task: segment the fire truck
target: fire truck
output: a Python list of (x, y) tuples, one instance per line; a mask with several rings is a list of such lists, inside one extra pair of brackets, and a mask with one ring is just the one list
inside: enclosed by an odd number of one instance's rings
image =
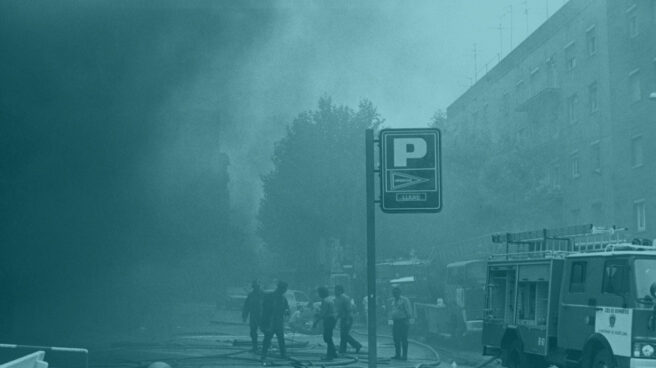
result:
[(642, 241), (627, 242), (618, 228), (602, 228), (588, 225), (556, 229), (494, 235), (491, 240), (501, 251), (490, 257), (487, 264), (486, 307), (484, 313), (482, 339), (484, 355), (500, 355), (503, 364), (510, 368), (548, 366), (592, 368), (601, 367), (656, 367), (656, 249), (650, 242)]

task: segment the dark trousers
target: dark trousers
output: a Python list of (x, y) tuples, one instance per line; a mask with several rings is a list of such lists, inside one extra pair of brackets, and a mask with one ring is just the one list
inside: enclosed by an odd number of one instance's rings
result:
[(328, 317), (323, 319), (323, 340), (327, 345), (327, 352), (326, 356), (328, 359), (336, 357), (336, 351), (335, 346), (333, 340), (333, 331), (336, 324), (336, 317)]
[(253, 351), (256, 351), (258, 346), (258, 330), (259, 324), (257, 319), (255, 319), (251, 318), (249, 322), (250, 328), (250, 336), (252, 341), (252, 345)]
[(340, 340), (339, 353), (345, 353), (347, 348), (347, 344), (350, 344), (354, 348), (359, 349), (362, 345), (355, 339), (350, 335), (350, 331), (353, 323), (352, 317), (346, 317), (344, 318), (340, 318)]
[(393, 338), (395, 349), (395, 357), (402, 357), (403, 359), (407, 359), (408, 341), (409, 319), (393, 319)]
[(284, 331), (282, 327), (278, 328), (274, 328), (264, 332), (264, 337), (262, 351), (262, 359), (265, 359), (268, 351), (271, 345), (272, 338), (275, 333), (278, 343), (281, 356), (285, 357), (286, 353), (284, 335)]

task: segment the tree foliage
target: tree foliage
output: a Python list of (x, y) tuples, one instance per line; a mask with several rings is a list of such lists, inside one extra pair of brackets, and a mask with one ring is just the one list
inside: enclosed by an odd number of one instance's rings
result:
[[(465, 234), (460, 233), (446, 240), (451, 241), (493, 232), (519, 230), (552, 226), (557, 222), (561, 195), (559, 187), (549, 178), (549, 159), (552, 155), (553, 146), (534, 143), (540, 139), (531, 139), (513, 134), (512, 131), (497, 132), (497, 139), (483, 129), (469, 129), (459, 126), (454, 126), (442, 112), (437, 112), (433, 118), (432, 126), (443, 129), (443, 176), (446, 202), (445, 215), (438, 222), (448, 228), (466, 229)], [(449, 206), (447, 202), (456, 202), (457, 206)]]
[(335, 238), (346, 244), (364, 244), (364, 200), (365, 196), (364, 145), (364, 129), (379, 127), (382, 121), (374, 106), (368, 101), (361, 102), (357, 110), (333, 104), (330, 98), (321, 98), (316, 110), (300, 113), (288, 128), (286, 136), (276, 143), (273, 156), (274, 169), (262, 178), (264, 195), (259, 208), (259, 233), (269, 249), (300, 271), (315, 270), (319, 263), (319, 244), (322, 239)]

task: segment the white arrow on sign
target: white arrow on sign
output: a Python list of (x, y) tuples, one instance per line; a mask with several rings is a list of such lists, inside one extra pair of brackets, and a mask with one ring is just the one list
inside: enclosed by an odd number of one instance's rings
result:
[(397, 190), (409, 187), (411, 186), (429, 181), (429, 179), (424, 178), (416, 176), (395, 171), (390, 173), (391, 183), (391, 190)]

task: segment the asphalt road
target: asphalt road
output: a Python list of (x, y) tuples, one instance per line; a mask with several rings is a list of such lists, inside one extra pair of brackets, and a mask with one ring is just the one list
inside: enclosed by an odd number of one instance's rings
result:
[[(167, 367), (154, 362), (163, 362), (174, 368), (249, 367), (262, 366), (259, 356), (250, 352), (250, 341), (247, 324), (242, 323), (238, 311), (217, 310), (215, 305), (205, 304), (187, 304), (166, 308), (171, 314), (165, 325), (153, 321), (129, 333), (113, 336), (104, 336), (105, 341), (90, 350), (90, 367), (163, 368)], [(431, 366), (468, 368), (483, 363), (487, 359), (473, 350), (466, 350), (434, 343), (429, 344), (411, 339), (408, 362), (393, 361), (389, 359), (393, 354), (393, 345), (388, 328), (380, 327), (377, 342), (380, 367), (406, 367)], [(326, 349), (320, 335), (308, 335), (287, 331), (286, 336), (288, 354), (293, 360), (279, 359), (275, 337), (268, 362), (272, 366), (324, 366), (367, 367), (367, 335), (362, 326), (356, 326), (354, 336), (365, 345), (358, 355), (351, 352), (330, 362), (320, 360)], [(336, 330), (334, 340), (340, 339)]]

